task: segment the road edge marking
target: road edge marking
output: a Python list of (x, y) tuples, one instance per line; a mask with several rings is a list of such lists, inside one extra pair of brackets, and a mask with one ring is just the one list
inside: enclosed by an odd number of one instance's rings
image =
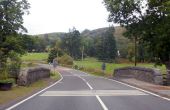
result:
[(57, 84), (62, 80), (63, 80), (63, 77), (60, 72), (57, 71), (59, 74), (61, 78), (61, 79), (56, 82), (55, 83), (51, 85), (36, 93), (21, 101), (17, 103), (6, 109), (4, 110), (11, 110), (15, 108), (25, 102), (31, 99), (39, 94), (52, 87)]
[[(108, 80), (116, 82), (120, 84), (122, 84), (129, 87), (136, 89), (149, 94), (157, 97), (165, 100), (170, 101), (170, 98), (164, 97), (155, 93), (148, 91), (138, 87), (133, 86), (129, 84), (119, 81), (107, 78), (108, 77), (97, 76), (90, 74), (89, 75), (96, 77), (102, 78)], [(80, 72), (82, 71), (74, 69), (72, 69)], [(87, 74), (89, 73), (86, 72), (82, 72)]]

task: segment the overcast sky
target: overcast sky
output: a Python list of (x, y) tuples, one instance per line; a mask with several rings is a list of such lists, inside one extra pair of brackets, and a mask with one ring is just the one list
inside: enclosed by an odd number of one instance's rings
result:
[(85, 29), (90, 29), (90, 30), (109, 26), (109, 25), (108, 21), (107, 23), (108, 13), (102, 2), (104, 0), (28, 0), (28, 1), (31, 5), (30, 11), (30, 15), (24, 16), (24, 26), (28, 29), (28, 33), (31, 34), (38, 34), (54, 32), (68, 32), (69, 28), (76, 27), (79, 31), (83, 31)]

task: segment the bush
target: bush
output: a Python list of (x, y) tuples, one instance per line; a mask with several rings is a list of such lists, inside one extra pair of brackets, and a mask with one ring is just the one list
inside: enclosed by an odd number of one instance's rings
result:
[(73, 65), (73, 58), (70, 56), (66, 54), (61, 57), (57, 58), (59, 64), (66, 65)]
[(73, 67), (74, 69), (78, 69), (79, 68), (78, 65), (74, 65)]
[(0, 80), (0, 83), (14, 83), (14, 79), (10, 78), (8, 79), (6, 79)]
[(52, 60), (58, 57), (58, 56), (62, 56), (63, 54), (62, 50), (54, 48), (54, 49), (51, 50), (49, 55), (48, 58), (48, 63), (52, 63), (54, 61)]
[(9, 74), (12, 78), (15, 78), (15, 82), (17, 82), (18, 76), (20, 72), (21, 64), (22, 63), (21, 59), (19, 55), (13, 52), (11, 52), (10, 55), (10, 59), (8, 68)]

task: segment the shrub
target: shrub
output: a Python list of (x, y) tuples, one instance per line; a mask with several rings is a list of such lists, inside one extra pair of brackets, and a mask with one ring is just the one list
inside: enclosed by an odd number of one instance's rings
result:
[(79, 68), (78, 65), (74, 65), (73, 67), (74, 69), (78, 69)]
[(20, 72), (21, 64), (22, 62), (20, 56), (18, 54), (11, 52), (10, 55), (10, 59), (8, 68), (9, 74), (13, 79), (14, 77), (16, 82), (17, 82), (18, 76)]
[(0, 80), (0, 83), (14, 83), (14, 79), (10, 78), (8, 79), (6, 79)]
[(51, 63), (54, 61), (52, 60), (59, 56), (63, 55), (63, 54), (62, 50), (54, 48), (54, 49), (51, 50), (48, 57), (48, 62)]
[(73, 58), (70, 56), (66, 54), (58, 58), (57, 59), (59, 64), (66, 65), (73, 65)]

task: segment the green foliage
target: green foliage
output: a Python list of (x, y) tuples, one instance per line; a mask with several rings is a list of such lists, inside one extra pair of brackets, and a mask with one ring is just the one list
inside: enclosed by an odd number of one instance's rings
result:
[(28, 0), (4, 0), (0, 2), (0, 70), (2, 75), (4, 73), (4, 77), (3, 75), (0, 76), (6, 78), (8, 73), (7, 64), (7, 60), (10, 56), (10, 53), (13, 52), (20, 54), (23, 54), (25, 51), (24, 46), (22, 42), (22, 38), (20, 33), (19, 35), (19, 32), (24, 31), (26, 32), (26, 30), (23, 26), (23, 16), (24, 14), (28, 14), (29, 4), (27, 1)]
[(48, 62), (52, 63), (54, 61), (52, 60), (63, 55), (63, 51), (59, 48), (55, 48), (51, 49), (51, 50), (48, 57)]
[(126, 35), (130, 38), (134, 39), (134, 37), (137, 37), (137, 40), (145, 44), (150, 51), (152, 51), (153, 55), (152, 57), (154, 57), (158, 63), (162, 63), (165, 64), (168, 69), (170, 69), (170, 41), (169, 37), (170, 33), (169, 26), (170, 28), (170, 11), (169, 6), (170, 8), (169, 0), (147, 0), (149, 1), (143, 0), (104, 0), (105, 5), (107, 9), (110, 13), (109, 17), (109, 21), (113, 21), (113, 22), (121, 24), (121, 25), (126, 27), (127, 30)]
[(59, 80), (61, 77), (58, 72), (54, 72), (54, 71), (50, 73), (50, 77), (55, 80)]
[(57, 59), (59, 64), (64, 65), (73, 65), (73, 58), (70, 56), (66, 54), (58, 58)]
[(0, 80), (0, 83), (14, 83), (14, 79), (10, 78), (8, 79), (6, 79)]
[(80, 32), (74, 28), (68, 33), (64, 35), (66, 36), (62, 39), (62, 48), (66, 53), (72, 57), (72, 58), (77, 59), (81, 58), (81, 49), (80, 51), (81, 45), (81, 41)]
[(10, 55), (10, 59), (8, 69), (9, 67), (9, 73), (11, 77), (15, 78), (15, 79), (17, 83), (18, 76), (20, 72), (21, 66), (22, 61), (21, 60), (20, 56), (16, 53), (15, 52), (11, 52)]
[(114, 61), (117, 55), (117, 50), (116, 43), (115, 39), (113, 35), (114, 28), (110, 27), (103, 35), (99, 40), (98, 38), (97, 49), (97, 56), (99, 60), (102, 60), (108, 62), (113, 62), (113, 59)]
[(22, 57), (22, 61), (47, 61), (48, 57), (48, 53), (28, 53), (23, 56)]
[[(102, 70), (102, 69), (101, 67), (103, 62), (96, 60), (98, 59), (92, 58), (87, 58), (83, 61), (74, 61), (74, 65), (77, 65), (80, 69), (82, 66), (85, 70), (86, 67), (89, 71), (92, 70), (90, 71), (95, 71), (95, 69), (98, 70)], [(112, 63), (106, 63), (106, 75), (109, 76), (113, 74), (113, 70), (118, 68), (130, 66), (134, 66), (134, 63), (122, 63), (118, 64)], [(155, 65), (152, 63), (140, 63), (136, 66), (150, 68), (155, 68)], [(162, 74), (166, 72), (166, 68), (165, 65), (161, 65), (163, 66), (157, 66), (156, 68), (161, 70)]]

